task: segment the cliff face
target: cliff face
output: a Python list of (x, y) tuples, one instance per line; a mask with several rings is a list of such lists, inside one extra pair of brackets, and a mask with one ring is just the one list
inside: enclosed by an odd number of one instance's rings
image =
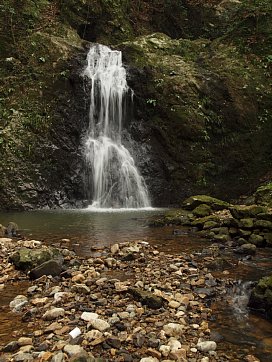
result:
[(78, 0), (59, 1), (5, 0), (0, 7), (0, 70), (1, 74), (0, 89), (0, 209), (81, 206), (84, 199), (83, 168), (81, 153), (81, 138), (87, 125), (88, 103), (81, 71), (84, 65), (88, 42), (100, 42), (122, 50), (129, 73), (129, 82), (135, 93), (134, 116), (126, 121), (124, 138), (148, 184), (155, 205), (178, 204), (187, 194), (210, 193), (223, 198), (230, 198), (253, 190), (263, 177), (271, 171), (272, 126), (271, 113), (271, 89), (269, 83), (271, 68), (271, 1), (226, 0), (222, 1), (173, 0), (163, 1), (96, 0), (92, 1)]

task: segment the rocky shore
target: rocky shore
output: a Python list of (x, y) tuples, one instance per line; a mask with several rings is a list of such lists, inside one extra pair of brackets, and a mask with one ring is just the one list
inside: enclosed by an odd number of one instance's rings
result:
[(15, 330), (8, 343), (1, 344), (0, 361), (49, 361), (53, 362), (70, 361), (91, 361), (95, 362), (112, 361), (139, 362), (174, 361), (205, 362), (220, 361), (259, 361), (256, 357), (232, 351), (225, 352), (220, 346), (220, 342), (211, 334), (209, 323), (212, 313), (209, 302), (218, 294), (224, 294), (226, 286), (233, 281), (227, 279), (223, 281), (213, 276), (208, 270), (204, 262), (197, 261), (193, 254), (170, 255), (160, 251), (141, 240), (131, 243), (115, 244), (101, 250), (99, 257), (80, 258), (65, 247), (65, 240), (61, 241), (64, 246), (57, 249), (43, 245), (38, 240), (16, 240), (9, 238), (0, 238), (0, 256), (1, 264), (0, 293), (4, 293), (6, 286), (16, 281), (29, 280), (30, 285), (24, 293), (15, 297), (10, 303), (15, 318), (23, 319), (26, 328), (22, 333)]

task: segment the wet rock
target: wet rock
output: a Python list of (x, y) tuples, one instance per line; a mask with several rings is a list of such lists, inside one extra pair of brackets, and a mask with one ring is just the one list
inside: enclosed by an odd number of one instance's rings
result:
[(6, 229), (6, 234), (10, 237), (16, 237), (17, 235), (18, 229), (18, 225), (14, 222), (9, 222)]
[(17, 312), (21, 310), (28, 302), (28, 300), (26, 296), (22, 295), (18, 295), (11, 301), (9, 305), (12, 310)]
[(268, 318), (272, 319), (272, 276), (268, 276), (259, 280), (257, 284), (253, 289), (250, 296), (248, 306), (251, 308), (266, 314)]
[(216, 342), (212, 341), (199, 341), (196, 346), (198, 350), (202, 352), (206, 352), (215, 351), (217, 347), (217, 346)]
[(149, 307), (153, 309), (158, 309), (162, 307), (163, 305), (163, 299), (160, 297), (154, 295), (153, 293), (141, 290), (142, 289), (132, 288), (128, 288), (128, 291), (135, 299), (140, 301), (143, 305), (147, 305)]
[(43, 263), (30, 271), (29, 276), (31, 280), (37, 279), (44, 275), (46, 275), (57, 276), (61, 274), (62, 270), (62, 266), (59, 261), (54, 260), (50, 260)]
[(49, 310), (43, 314), (42, 318), (48, 321), (56, 319), (60, 317), (64, 316), (65, 312), (66, 311), (62, 308), (54, 308), (50, 310)]
[(12, 341), (6, 345), (2, 348), (2, 352), (14, 352), (19, 349), (20, 346), (18, 342), (16, 341)]

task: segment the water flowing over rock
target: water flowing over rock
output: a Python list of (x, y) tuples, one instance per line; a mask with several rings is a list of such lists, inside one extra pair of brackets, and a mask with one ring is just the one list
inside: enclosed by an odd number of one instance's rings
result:
[(132, 156), (122, 143), (122, 121), (125, 111), (125, 98), (133, 94), (127, 85), (126, 76), (126, 71), (122, 64), (121, 52), (113, 50), (105, 46), (99, 45), (90, 48), (87, 58), (87, 66), (82, 75), (91, 80), (90, 108), (89, 119), (89, 128), (86, 135), (84, 143), (84, 154), (86, 162), (87, 171), (86, 184), (86, 192), (89, 199), (92, 200), (92, 207), (101, 208), (140, 208), (150, 206), (148, 194), (144, 180), (139, 173)]

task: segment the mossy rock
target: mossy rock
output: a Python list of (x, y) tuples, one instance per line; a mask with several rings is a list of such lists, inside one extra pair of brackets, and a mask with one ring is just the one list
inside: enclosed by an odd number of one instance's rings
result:
[(272, 233), (264, 233), (263, 236), (265, 241), (267, 245), (267, 246), (272, 247)]
[(270, 320), (272, 317), (272, 276), (268, 276), (259, 280), (257, 284), (252, 291), (249, 301), (249, 307), (266, 314), (266, 315)]
[(229, 209), (232, 215), (235, 219), (242, 219), (254, 217), (259, 214), (261, 213), (265, 213), (267, 212), (267, 208), (259, 205), (248, 205), (250, 206), (244, 205), (236, 205), (229, 208)]
[(219, 223), (215, 221), (206, 221), (203, 226), (203, 230), (205, 230), (215, 228), (219, 226)]
[(212, 209), (211, 206), (204, 204), (202, 204), (198, 206), (192, 210), (193, 215), (197, 217), (203, 217), (208, 216), (212, 213)]
[(182, 203), (182, 207), (189, 210), (193, 210), (200, 205), (203, 204), (210, 206), (212, 210), (222, 210), (227, 208), (231, 205), (230, 204), (226, 202), (210, 196), (204, 195), (195, 195), (197, 196), (192, 196), (188, 198)]
[(265, 206), (272, 207), (272, 182), (271, 182), (266, 185), (262, 186), (259, 187), (255, 193), (255, 200), (256, 204), (265, 205)]
[(270, 229), (271, 231), (272, 227), (272, 222), (267, 220), (257, 220), (254, 224), (254, 225), (256, 228), (265, 229)]
[(270, 211), (266, 213), (259, 213), (256, 217), (258, 218), (256, 219), (266, 220), (272, 222), (272, 212)]
[(220, 222), (220, 218), (214, 215), (210, 215), (205, 217), (196, 219), (191, 222), (191, 226), (194, 226), (202, 229), (205, 223), (208, 222), (212, 221), (217, 223), (217, 226)]
[(248, 242), (257, 246), (257, 247), (261, 247), (265, 245), (265, 242), (263, 236), (256, 234), (251, 234), (248, 241), (250, 241)]
[(54, 259), (61, 259), (61, 255), (57, 249), (34, 249), (22, 248), (20, 249), (10, 256), (9, 260), (14, 264), (17, 269), (25, 271), (30, 270), (44, 263), (49, 260)]
[(241, 219), (240, 222), (241, 227), (246, 229), (250, 229), (254, 227), (254, 219), (250, 218), (244, 218), (246, 219)]

